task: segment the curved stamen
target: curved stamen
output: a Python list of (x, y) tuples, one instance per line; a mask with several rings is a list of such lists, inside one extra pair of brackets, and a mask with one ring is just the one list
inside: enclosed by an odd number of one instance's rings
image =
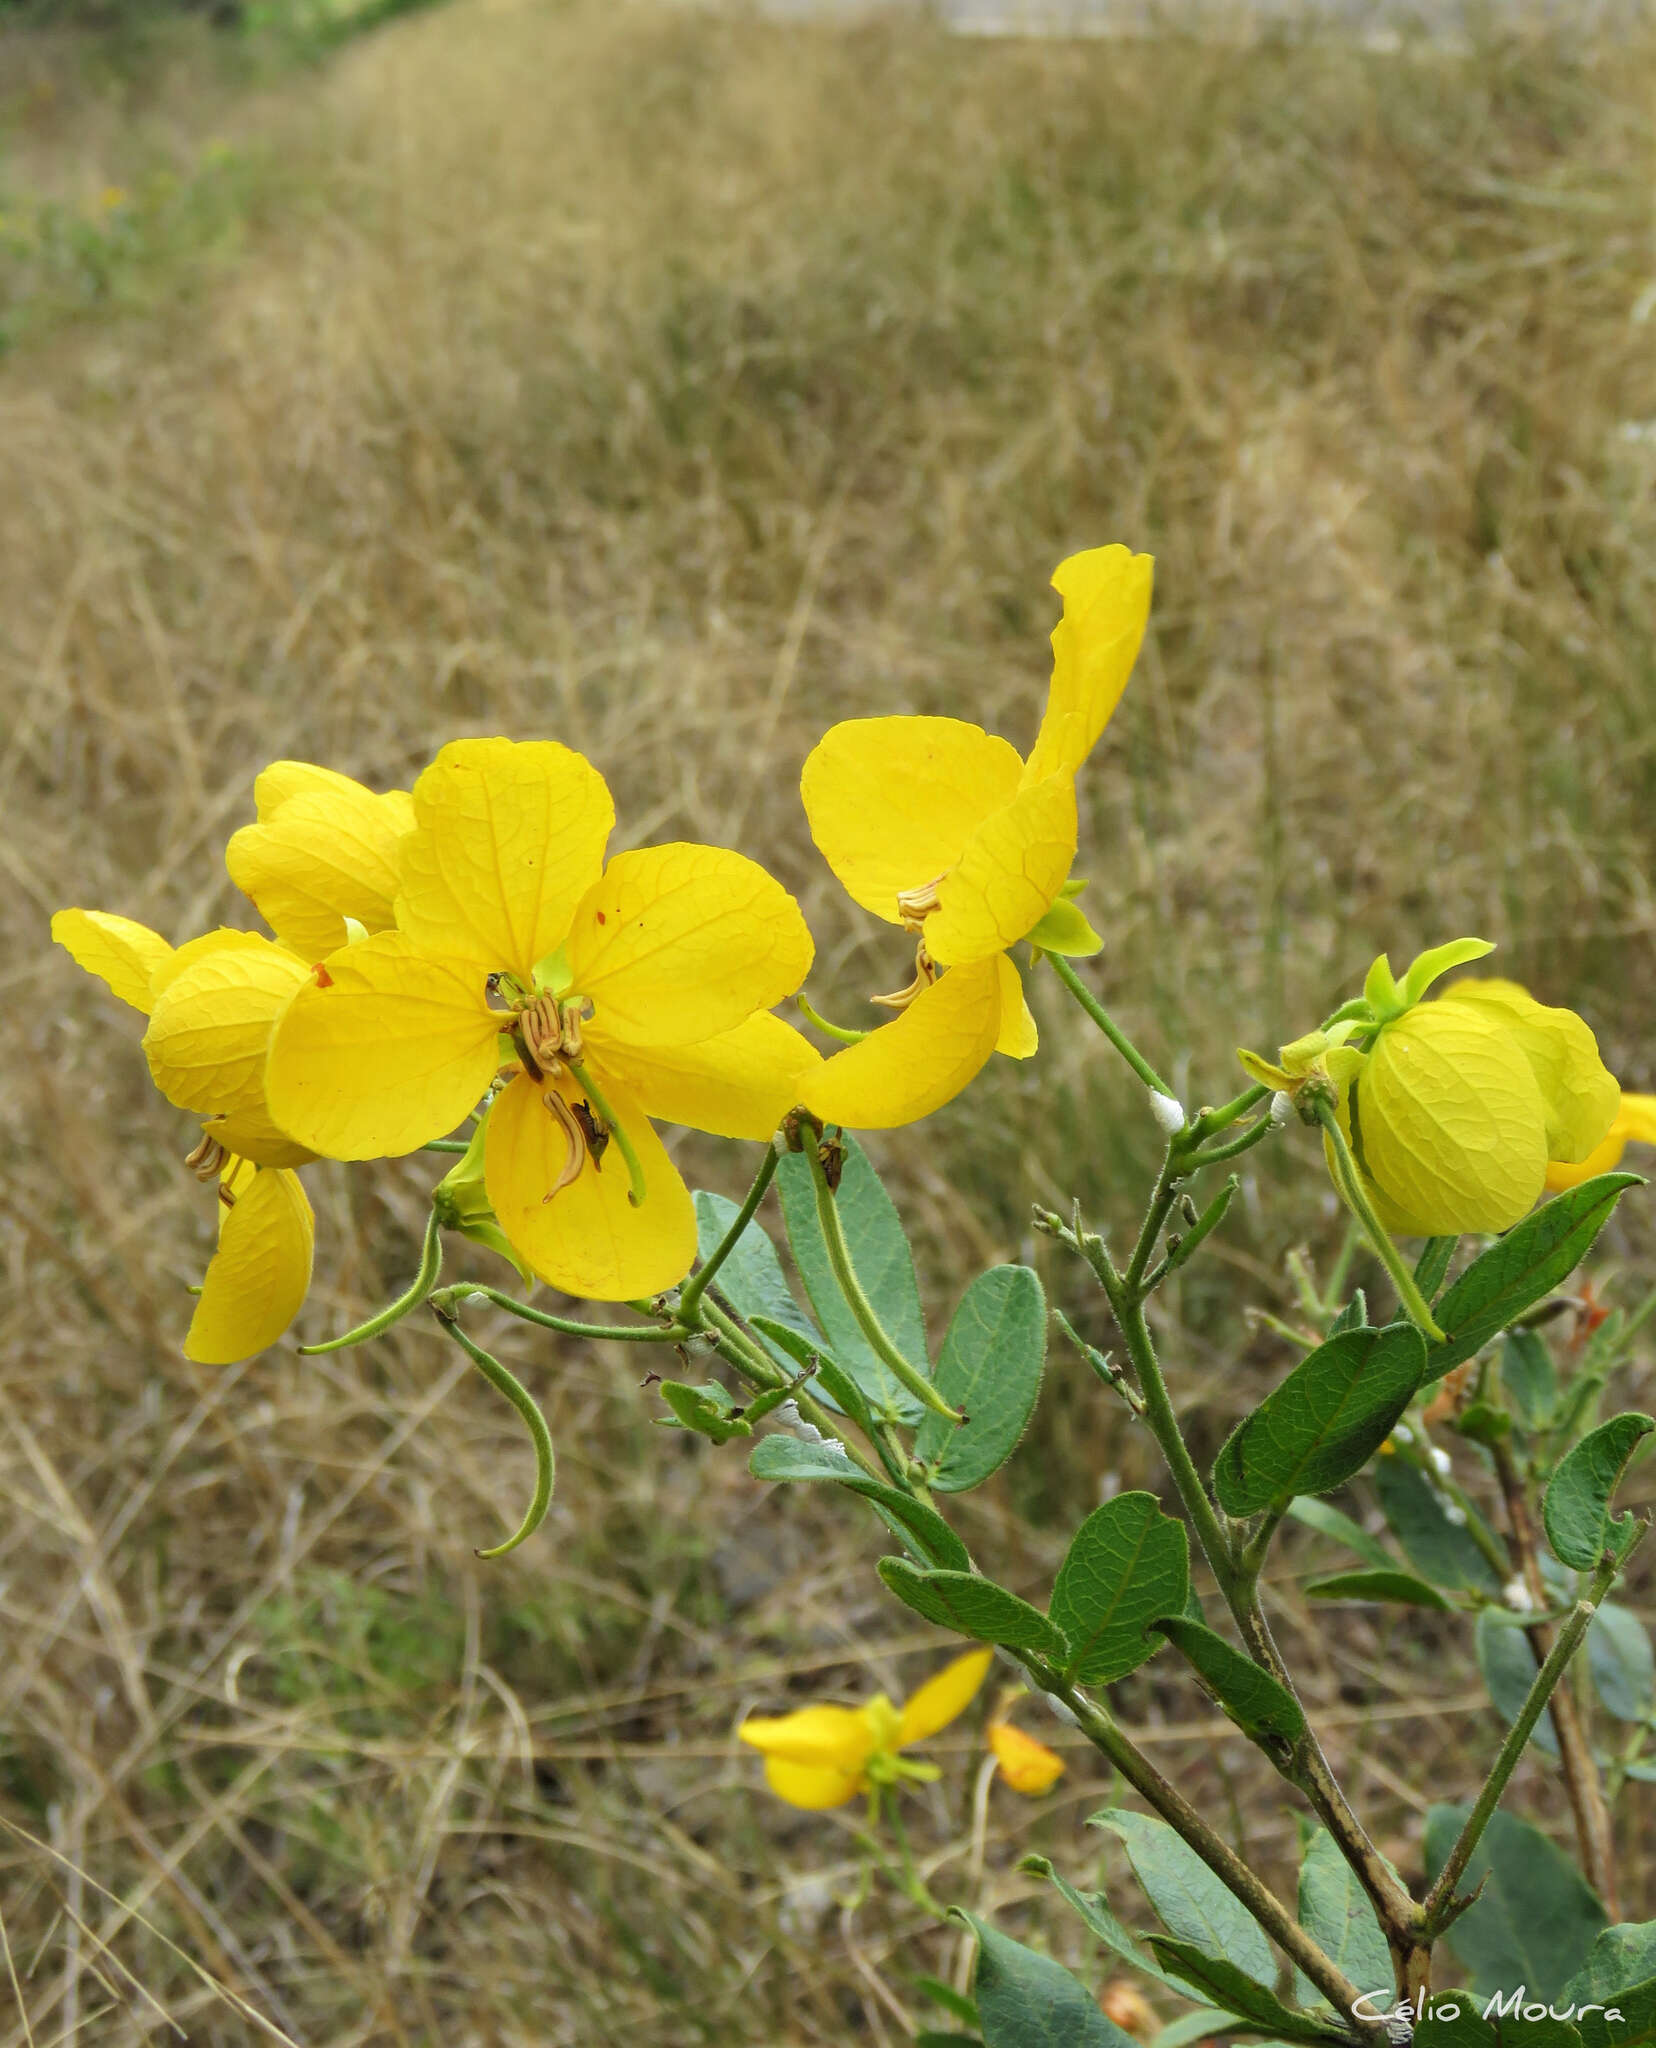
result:
[(184, 1163), (199, 1181), (206, 1183), (218, 1179), (230, 1155), (227, 1148), (217, 1139), (205, 1133), (196, 1146), (186, 1157)]
[(549, 1192), (542, 1197), (543, 1205), (552, 1201), (556, 1195), (578, 1178), (588, 1156), (588, 1142), (582, 1126), (554, 1088), (543, 1093), (543, 1101), (562, 1128), (568, 1144), (566, 1160), (558, 1178)]
[(921, 928), (924, 918), (939, 907), (941, 886), (947, 878), (947, 870), (925, 884), (913, 889), (897, 891), (896, 899), (902, 923), (909, 929), (917, 930)]
[(922, 942), (916, 949), (916, 978), (904, 989), (890, 993), (871, 996), (870, 1001), (877, 1005), (899, 1011), (904, 1010), (936, 980), (936, 968)]

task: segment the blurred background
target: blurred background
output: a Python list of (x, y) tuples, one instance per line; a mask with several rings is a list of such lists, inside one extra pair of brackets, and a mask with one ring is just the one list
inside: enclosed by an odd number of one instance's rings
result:
[[(852, 1821), (781, 1808), (731, 1734), (741, 1713), (914, 1686), (949, 1648), (882, 1593), (855, 1504), (751, 1482), (741, 1452), (666, 1433), (630, 1359), (508, 1329), (489, 1337), (549, 1408), (561, 1462), (550, 1524), (509, 1560), (478, 1564), (527, 1498), (530, 1457), (510, 1411), (417, 1319), (366, 1350), (205, 1372), (178, 1355), (214, 1218), (179, 1160), (194, 1132), (148, 1088), (136, 1020), (47, 945), (54, 907), (104, 907), (178, 937), (250, 916), (221, 866), (260, 764), (294, 754), (394, 786), (457, 734), (553, 735), (589, 753), (617, 792), (620, 843), (684, 835), (740, 846), (796, 888), (818, 933), (817, 1002), (849, 1018), (894, 962), (813, 854), (797, 797), (799, 763), (834, 718), (901, 709), (968, 716), (1028, 746), (1044, 699), (1056, 561), (1110, 539), (1158, 557), (1151, 636), (1081, 793), (1096, 986), (1190, 1102), (1232, 1093), (1236, 1043), (1275, 1047), (1355, 989), (1369, 960), (1476, 931), (1539, 996), (1581, 1007), (1625, 1085), (1656, 1088), (1656, 330), (1649, 18), (1533, 22), (1503, 8), (1415, 25), (1354, 9), (1267, 22), (1168, 8), (1118, 34), (963, 36), (926, 13), (786, 18), (569, 0), (170, 8), (0, 4), (0, 1569), (0, 2043), (189, 2041), (344, 2047), (905, 2043), (922, 2022), (910, 1979), (964, 1960), (904, 1907), (848, 1913)], [(948, 1112), (869, 1147), (910, 1219), (935, 1334), (976, 1263), (1023, 1257), (1091, 1337), (1102, 1305), (1027, 1227), (1036, 1199), (1126, 1228), (1158, 1156), (1140, 1095), (1039, 982), (1040, 1059), (995, 1066)], [(1305, 1608), (1295, 1576), (1341, 1560), (1296, 1531), (1271, 1596), (1334, 1756), (1398, 1866), (1418, 1878), (1424, 1805), (1464, 1794), (1497, 1732), (1459, 1619)], [(1209, 1451), (1295, 1355), (1249, 1312), (1292, 1313), (1285, 1254), (1330, 1255), (1341, 1231), (1311, 1146), (1298, 1133), (1258, 1152), (1223, 1238), (1158, 1300), (1169, 1369)], [(915, 1818), (931, 1881), (1102, 1981), (1099, 1955), (1014, 1866), (1035, 1849), (1095, 1883), (1107, 1774), (1088, 1752), (1042, 1803), (978, 1783), (969, 1721)], [(1006, 1581), (1044, 1590), (1068, 1527), (1111, 1486), (1160, 1482), (1142, 1441), (1057, 1345), (1033, 1434), (960, 1525)], [(1299, 1855), (1294, 1806), (1166, 1658), (1115, 1694), (1158, 1760), (1286, 1892)], [(320, 1234), (306, 1338), (343, 1330), (411, 1273), (432, 1173), (417, 1162), (309, 1172)], [(1633, 1201), (1594, 1257), (1604, 1297), (1633, 1303), (1655, 1275), (1649, 1204)], [(1630, 1785), (1620, 1815), (1629, 1917), (1656, 1914), (1656, 1785)], [(752, 1169), (741, 1147), (683, 1140), (691, 1181), (737, 1195)], [(1569, 1840), (1555, 1778), (1531, 1761), (1516, 1803)], [(1104, 1867), (1118, 1911), (1143, 1916), (1115, 1849)], [(1651, 1403), (1643, 1352), (1617, 1405)]]

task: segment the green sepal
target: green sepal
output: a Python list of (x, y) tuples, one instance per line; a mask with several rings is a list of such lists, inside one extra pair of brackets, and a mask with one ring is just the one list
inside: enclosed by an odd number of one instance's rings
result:
[(1435, 981), (1453, 968), (1486, 957), (1496, 949), (1492, 942), (1470, 937), (1446, 943), (1419, 954), (1406, 970), (1399, 992), (1406, 1009), (1418, 1004)]
[(1102, 951), (1104, 943), (1074, 901), (1060, 897), (1025, 936), (1038, 951), (1070, 957), (1089, 957)]
[(728, 1389), (716, 1382), (700, 1386), (663, 1379), (658, 1386), (658, 1392), (672, 1411), (671, 1417), (655, 1417), (658, 1426), (690, 1430), (722, 1445), (734, 1438), (752, 1435), (752, 1424), (746, 1412), (738, 1410)]

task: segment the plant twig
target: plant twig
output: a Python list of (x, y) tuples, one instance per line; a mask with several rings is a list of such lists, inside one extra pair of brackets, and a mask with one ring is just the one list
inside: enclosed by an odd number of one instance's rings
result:
[(774, 1144), (768, 1144), (758, 1170), (743, 1202), (729, 1228), (711, 1254), (684, 1285), (680, 1292), (677, 1314), (680, 1320), (691, 1323), (698, 1302), (734, 1250), (752, 1221), (777, 1169), (778, 1157)]
[(1058, 977), (1095, 1025), (1123, 1058), (1146, 1087), (1158, 1095), (1174, 1100), (1172, 1091), (1088, 989), (1070, 962), (1061, 955), (1051, 954), (1046, 956)]

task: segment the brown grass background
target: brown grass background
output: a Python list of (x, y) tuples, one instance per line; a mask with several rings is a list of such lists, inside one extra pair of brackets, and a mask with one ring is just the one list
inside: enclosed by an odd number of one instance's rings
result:
[[(1108, 1000), (1192, 1101), (1231, 1091), (1235, 1043), (1276, 1044), (1352, 988), (1370, 958), (1480, 931), (1540, 994), (1581, 1006), (1628, 1085), (1652, 1087), (1656, 468), (1649, 41), (1508, 35), (1378, 54), (1318, 38), (966, 43), (914, 19), (828, 27), (524, 0), (460, 0), (303, 70), (229, 70), (189, 36), (121, 69), (59, 34), (0, 41), (0, 941), (0, 1489), (0, 1814), (50, 1847), (0, 1846), (0, 1910), (18, 1985), (0, 1976), (0, 2043), (164, 2039), (157, 2004), (214, 2048), (270, 2038), (179, 1958), (169, 1940), (306, 2048), (903, 2043), (921, 2022), (909, 1978), (964, 1961), (902, 1906), (849, 1912), (850, 1823), (780, 1809), (730, 1737), (740, 1712), (917, 1683), (947, 1647), (880, 1592), (874, 1535), (845, 1502), (767, 1495), (728, 1451), (662, 1433), (628, 1359), (497, 1331), (554, 1420), (560, 1493), (543, 1534), (499, 1566), (471, 1555), (516, 1519), (529, 1459), (508, 1410), (419, 1322), (364, 1351), (197, 1373), (177, 1353), (212, 1217), (178, 1162), (190, 1133), (148, 1089), (134, 1021), (47, 947), (51, 909), (78, 902), (149, 920), (172, 937), (245, 915), (219, 859), (264, 760), (300, 754), (391, 785), (458, 733), (552, 734), (589, 752), (615, 787), (625, 840), (699, 835), (755, 853), (801, 894), (819, 939), (818, 1000), (846, 1013), (893, 968), (814, 857), (796, 798), (800, 760), (834, 717), (897, 708), (967, 715), (1027, 745), (1043, 698), (1052, 565), (1071, 549), (1119, 537), (1158, 556), (1154, 625), (1131, 689), (1084, 783), (1084, 857)], [(1094, 1336), (1099, 1306), (1027, 1231), (1029, 1202), (1076, 1194), (1124, 1228), (1154, 1159), (1141, 1099), (1043, 989), (1044, 1053), (876, 1150), (911, 1218), (935, 1330), (976, 1261), (1025, 1256)], [(1461, 1623), (1306, 1613), (1293, 1579), (1328, 1551), (1291, 1539), (1272, 1596), (1335, 1754), (1389, 1853), (1416, 1876), (1424, 1804), (1466, 1793), (1494, 1735)], [(1289, 1356), (1243, 1310), (1286, 1307), (1285, 1251), (1339, 1235), (1309, 1147), (1290, 1137), (1258, 1161), (1220, 1245), (1160, 1301), (1161, 1329), (1197, 1441), (1210, 1448)], [(932, 1881), (1101, 1979), (1089, 1942), (1013, 1866), (1034, 1848), (1094, 1882), (1107, 1774), (1085, 1755), (1040, 1805), (977, 1781), (967, 1726), (915, 1822)], [(1058, 1350), (1034, 1434), (961, 1525), (1002, 1576), (1038, 1592), (1104, 1477), (1156, 1483), (1144, 1445)], [(1164, 1659), (1117, 1691), (1157, 1758), (1290, 1894), (1298, 1847), (1293, 1805)], [(407, 1275), (431, 1178), (417, 1163), (313, 1172), (320, 1259), (305, 1334), (341, 1329)], [(1620, 1818), (1631, 1916), (1656, 1912), (1653, 1787), (1631, 1786)], [(1632, 1201), (1595, 1268), (1624, 1301), (1652, 1276), (1648, 1209)], [(737, 1193), (750, 1168), (736, 1148), (685, 1141), (692, 1178)], [(1524, 1766), (1522, 1810), (1564, 1827), (1549, 1772)], [(1105, 1863), (1117, 1909), (1143, 1916), (1115, 1850)], [(1649, 1405), (1645, 1352), (1616, 1402)]]

